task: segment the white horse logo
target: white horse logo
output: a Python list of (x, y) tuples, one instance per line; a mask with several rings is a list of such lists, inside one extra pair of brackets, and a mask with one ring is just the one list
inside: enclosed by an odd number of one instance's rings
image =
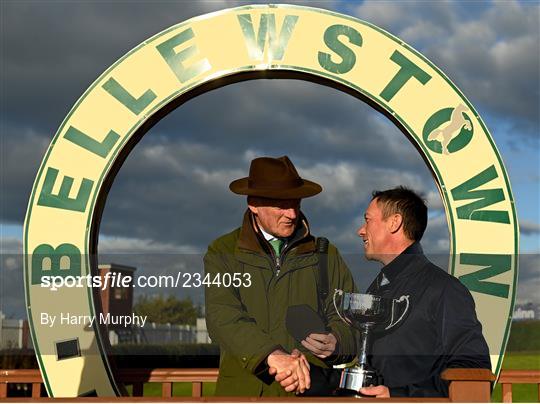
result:
[(443, 150), (443, 154), (450, 155), (447, 148), (452, 139), (459, 135), (462, 128), (469, 130), (473, 129), (471, 123), (464, 118), (463, 113), (470, 111), (464, 104), (459, 104), (453, 111), (449, 122), (432, 131), (428, 136), (428, 141), (438, 141), (441, 143)]

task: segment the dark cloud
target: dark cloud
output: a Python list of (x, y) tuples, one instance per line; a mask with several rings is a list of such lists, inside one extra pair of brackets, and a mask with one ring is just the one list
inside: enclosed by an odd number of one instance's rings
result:
[[(394, 125), (386, 118), (361, 101), (334, 89), (302, 81), (280, 80), (257, 80), (231, 85), (200, 96), (190, 101), (162, 120), (152, 131), (168, 136), (187, 139), (204, 143), (236, 153), (243, 148), (261, 148), (274, 155), (286, 153), (297, 144), (303, 149), (307, 147), (313, 160), (354, 161), (360, 160), (367, 164), (379, 167), (387, 166), (381, 159), (381, 154), (392, 155), (395, 168), (420, 167), (424, 164), (416, 158), (416, 151)], [(213, 119), (207, 119), (210, 113)]]
[[(319, 196), (304, 201), (304, 207), (316, 231), (330, 227), (342, 230), (328, 235), (343, 238), (341, 232), (367, 205), (371, 191), (404, 184), (430, 195), (435, 208), (441, 208), (440, 199), (428, 169), (415, 149), (403, 135), (383, 117), (358, 100), (333, 90), (300, 81), (257, 81), (230, 86), (207, 94), (179, 108), (148, 133), (136, 147), (120, 171), (108, 196), (101, 229), (102, 234), (150, 238), (158, 241), (193, 245), (202, 250), (215, 236), (238, 227), (246, 200), (229, 192), (228, 184), (233, 180), (247, 175), (250, 159), (261, 155), (289, 155), (303, 176), (321, 183), (325, 191)], [(212, 110), (213, 104), (222, 106), (210, 119), (205, 119), (204, 111)], [(343, 243), (340, 247), (355, 252), (353, 244)], [(310, 100), (308, 108), (301, 102), (303, 98)], [(249, 106), (244, 99), (257, 100)], [(240, 114), (234, 123), (229, 117)]]
[(3, 55), (2, 67), (4, 88), (2, 96), (10, 102), (4, 105), (6, 118), (12, 122), (23, 122), (32, 127), (45, 127), (51, 136), (69, 109), (88, 86), (108, 67), (128, 51), (152, 35), (174, 24), (196, 15), (221, 8), (224, 3), (190, 2), (156, 2), (152, 4), (141, 2), (42, 2), (6, 2), (2, 4), (2, 33)]
[[(3, 108), (5, 121), (24, 124), (51, 136), (70, 107), (103, 70), (132, 48), (161, 30), (194, 16), (247, 3), (219, 1), (147, 2), (4, 2), (2, 6), (2, 38)], [(463, 89), (466, 95), (488, 112), (502, 113), (509, 119), (515, 118), (515, 127), (522, 133), (538, 133), (538, 99), (539, 43), (538, 5), (533, 3), (495, 2), (491, 7), (465, 6), (450, 2), (366, 2), (354, 9), (348, 2), (298, 2), (298, 3), (353, 12), (359, 17), (379, 25), (409, 42), (429, 57)], [(50, 102), (52, 94), (56, 102)]]
[(50, 139), (27, 128), (19, 127), (17, 128), (9, 125), (2, 128), (2, 141), (0, 149), (1, 168), (0, 179), (2, 186), (0, 216), (0, 221), (10, 223), (22, 223), (24, 219), (28, 202), (39, 166), (49, 143)]
[[(417, 35), (414, 31), (414, 27), (419, 26), (430, 27), (430, 32), (438, 34), (447, 32), (451, 30), (456, 21), (456, 5), (449, 1), (429, 2), (411, 1), (403, 2), (383, 1), (369, 1), (363, 2), (358, 5), (350, 7), (350, 12), (363, 20), (376, 24), (380, 27), (396, 35), (401, 36), (405, 33), (409, 32), (409, 37), (401, 39), (426, 39), (429, 34), (426, 32), (422, 35)], [(431, 40), (437, 40), (438, 35), (433, 35)]]
[(536, 138), (540, 130), (540, 98), (539, 94), (540, 82), (540, 28), (539, 19), (540, 7), (537, 2), (525, 2), (509, 1), (478, 5), (470, 2), (426, 2), (422, 1), (384, 2), (366, 2), (355, 9), (356, 15), (387, 29), (420, 51), (440, 68), (464, 93), (481, 113), (499, 114), (512, 122), (514, 136), (527, 136), (529, 141)]
[[(169, 143), (167, 147), (159, 146), (136, 149), (121, 171), (108, 196), (100, 230), (102, 234), (127, 236), (194, 245), (202, 250), (215, 236), (238, 227), (242, 213), (246, 206), (244, 198), (233, 194), (228, 190), (228, 183), (232, 180), (247, 175), (248, 161), (241, 160), (234, 168), (226, 169), (214, 166), (208, 162), (226, 160), (227, 153), (213, 160), (206, 157), (216, 152), (204, 153), (204, 148), (199, 148), (198, 161), (193, 164), (183, 164), (182, 147)], [(313, 223), (314, 231), (331, 224), (343, 231), (352, 217), (358, 216), (367, 204), (372, 188), (386, 188), (400, 184), (406, 184), (414, 188), (424, 190), (422, 178), (412, 172), (405, 173), (390, 169), (373, 169), (361, 164), (346, 163), (328, 164), (316, 163), (304, 156), (309, 163), (304, 165), (301, 159), (295, 159), (294, 147), (291, 155), (303, 176), (320, 182), (327, 190), (319, 196), (303, 202), (304, 209)], [(146, 167), (156, 165), (156, 161), (168, 165), (152, 172), (154, 176), (152, 180), (144, 180), (132, 174), (131, 169), (145, 171)], [(266, 154), (263, 150), (256, 154)]]
[[(103, 71), (130, 50), (155, 34), (171, 26), (196, 16), (219, 10), (258, 2), (232, 1), (131, 1), (113, 2), (91, 1), (70, 2), (66, 1), (13, 1), (2, 3), (2, 106), (4, 119), (13, 123), (22, 123), (52, 136), (65, 115), (78, 98)], [(313, 2), (313, 6), (322, 5), (331, 7), (333, 2)]]

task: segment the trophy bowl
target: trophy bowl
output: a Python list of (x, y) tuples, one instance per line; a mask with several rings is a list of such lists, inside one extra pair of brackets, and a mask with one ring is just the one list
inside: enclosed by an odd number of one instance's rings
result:
[(391, 319), (393, 300), (374, 295), (355, 293), (344, 293), (342, 299), (342, 304), (341, 311), (344, 318), (348, 320), (355, 328), (360, 329), (363, 324), (371, 324), (386, 327)]
[[(343, 370), (339, 386), (336, 395), (355, 396), (360, 396), (359, 390), (363, 387), (384, 384), (376, 370), (372, 368), (368, 362), (368, 357), (371, 346), (371, 335), (373, 331), (388, 330), (394, 327), (403, 320), (409, 308), (409, 296), (402, 296), (398, 299), (386, 298), (376, 295), (356, 293), (347, 293), (337, 289), (334, 294), (334, 306), (337, 313), (342, 320), (360, 331), (358, 359), (357, 364)], [(337, 304), (337, 296), (341, 296), (341, 304)]]

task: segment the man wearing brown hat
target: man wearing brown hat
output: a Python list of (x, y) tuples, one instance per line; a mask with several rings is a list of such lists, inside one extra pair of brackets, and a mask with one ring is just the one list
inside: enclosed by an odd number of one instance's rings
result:
[[(289, 158), (285, 156), (278, 158), (260, 157), (251, 162), (249, 176), (232, 182), (229, 187), (234, 194), (247, 195), (248, 207), (241, 227), (211, 242), (204, 260), (206, 274), (211, 279), (232, 279), (238, 281), (227, 287), (210, 284), (206, 286), (206, 321), (211, 338), (220, 345), (221, 354), (219, 375), (216, 391), (216, 396), (278, 396), (314, 392), (323, 392), (331, 374), (331, 365), (349, 360), (356, 349), (351, 329), (340, 321), (333, 307), (331, 293), (320, 295), (321, 283), (326, 279), (328, 289), (332, 291), (337, 288), (349, 291), (355, 289), (352, 277), (336, 248), (330, 243), (327, 254), (318, 254), (316, 240), (310, 233), (307, 221), (300, 209), (300, 199), (318, 194), (322, 189), (320, 185), (301, 178)], [(298, 327), (305, 323), (306, 333), (301, 337), (290, 329)], [(325, 260), (326, 276), (321, 278), (319, 260)], [(291, 317), (291, 308), (297, 309), (297, 317)], [(321, 323), (307, 321), (313, 317)]]

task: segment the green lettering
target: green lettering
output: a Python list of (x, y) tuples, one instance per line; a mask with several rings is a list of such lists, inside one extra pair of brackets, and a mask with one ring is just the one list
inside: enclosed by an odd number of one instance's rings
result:
[(402, 54), (399, 51), (395, 50), (390, 59), (401, 67), (400, 69), (380, 94), (380, 96), (388, 102), (392, 99), (401, 88), (413, 77), (417, 79), (421, 84), (425, 85), (431, 78), (429, 74), (425, 72)]
[(471, 291), (503, 298), (507, 298), (509, 294), (509, 285), (485, 280), (506, 272), (511, 269), (511, 255), (489, 254), (480, 254), (466, 253), (461, 255), (460, 263), (466, 265), (482, 266), (483, 268), (479, 270), (459, 277), (459, 280)]
[[(74, 245), (65, 243), (60, 245), (55, 250), (50, 244), (42, 244), (36, 247), (32, 255), (32, 266), (31, 285), (41, 284), (41, 279), (43, 275), (64, 277), (69, 276), (81, 276), (81, 255), (79, 249)], [(44, 264), (46, 260), (50, 260), (50, 268), (46, 268)]]
[(339, 40), (339, 36), (343, 35), (347, 37), (350, 43), (358, 46), (362, 46), (363, 41), (359, 32), (352, 28), (347, 26), (338, 24), (328, 27), (324, 34), (324, 43), (342, 59), (340, 63), (335, 63), (332, 59), (332, 55), (320, 51), (318, 54), (318, 60), (321, 67), (330, 72), (338, 74), (343, 74), (349, 72), (354, 66), (356, 62), (356, 55), (352, 50)]
[(111, 95), (134, 114), (138, 115), (156, 98), (156, 94), (150, 89), (146, 90), (146, 92), (138, 98), (136, 98), (127, 91), (121, 84), (112, 77), (101, 87)]
[(104, 158), (108, 155), (120, 137), (117, 133), (111, 130), (107, 135), (103, 141), (99, 142), (75, 128), (70, 126), (66, 132), (64, 138), (92, 153)]
[(483, 208), (502, 201), (505, 199), (503, 190), (499, 188), (497, 189), (474, 190), (498, 177), (495, 167), (493, 165), (488, 168), (467, 181), (451, 190), (452, 197), (457, 201), (462, 200), (478, 199), (466, 205), (457, 208), (457, 216), (461, 219), (483, 221), (510, 224), (509, 212), (496, 210), (479, 210)]
[(58, 175), (59, 170), (49, 167), (47, 171), (41, 192), (38, 201), (38, 205), (74, 211), (84, 212), (93, 186), (93, 181), (83, 178), (80, 188), (75, 199), (70, 198), (69, 195), (74, 179), (68, 176), (64, 176), (59, 192), (57, 195), (52, 194), (52, 190)]
[(256, 60), (263, 60), (267, 39), (269, 43), (269, 60), (280, 60), (282, 59), (298, 18), (298, 16), (286, 15), (278, 38), (276, 34), (275, 14), (262, 14), (260, 18), (259, 28), (257, 37), (255, 37), (254, 29), (250, 14), (242, 14), (237, 16), (246, 44), (248, 52), (250, 58)]
[(189, 46), (189, 47), (178, 52), (174, 51), (176, 47), (194, 38), (193, 29), (189, 28), (167, 40), (156, 47), (159, 52), (177, 77), (180, 82), (184, 82), (189, 80), (196, 76), (205, 72), (211, 69), (211, 65), (206, 58), (198, 61), (187, 67), (183, 63), (188, 59), (198, 54), (198, 50), (195, 45)]

